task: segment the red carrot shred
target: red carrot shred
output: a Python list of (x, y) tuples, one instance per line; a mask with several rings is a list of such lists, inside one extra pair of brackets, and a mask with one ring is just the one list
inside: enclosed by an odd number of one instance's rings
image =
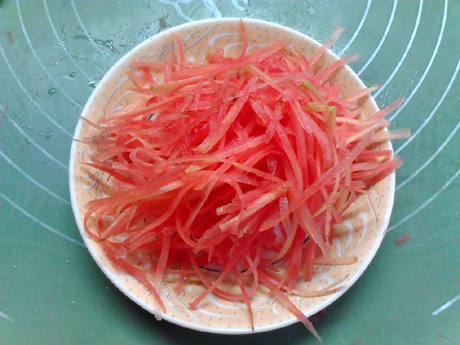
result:
[[(378, 141), (389, 122), (383, 118), (401, 104), (399, 100), (366, 119), (362, 118), (358, 101), (376, 88), (370, 88), (344, 99), (341, 86), (328, 80), (330, 75), (357, 57), (346, 57), (326, 66), (317, 66), (319, 59), (343, 31), (338, 27), (331, 38), (310, 60), (297, 50), (289, 49), (286, 38), (255, 50), (248, 50), (248, 31), (241, 20), (242, 51), (238, 57), (226, 57), (223, 49), (208, 53), (206, 65), (187, 63), (180, 39), (175, 36), (175, 53), (168, 54), (163, 63), (135, 62), (128, 74), (137, 86), (143, 100), (111, 114), (95, 123), (84, 120), (91, 128), (92, 137), (86, 142), (96, 149), (88, 165), (109, 174), (114, 190), (113, 195), (89, 202), (84, 222), (89, 237), (100, 242), (114, 264), (140, 281), (153, 293), (158, 312), (166, 310), (159, 291), (166, 275), (177, 275), (176, 292), (180, 291), (189, 277), (199, 281), (207, 289), (190, 304), (193, 310), (211, 293), (231, 301), (241, 301), (246, 304), (252, 329), (254, 329), (251, 300), (259, 285), (263, 285), (320, 340), (311, 323), (285, 294), (297, 290), (298, 279), (311, 280), (315, 273), (315, 256), (320, 253), (327, 257), (334, 235), (333, 226), (359, 194), (388, 175), (402, 164), (389, 150), (380, 149), (372, 141)], [(148, 274), (127, 259), (128, 255), (149, 252), (154, 263), (153, 274)], [(230, 293), (224, 289), (229, 280), (240, 288), (241, 293)], [(154, 73), (162, 73), (164, 82), (160, 83), (153, 78)]]

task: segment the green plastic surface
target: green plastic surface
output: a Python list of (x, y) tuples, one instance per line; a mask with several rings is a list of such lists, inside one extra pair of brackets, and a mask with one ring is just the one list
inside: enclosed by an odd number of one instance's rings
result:
[[(398, 171), (395, 205), (387, 236), (370, 267), (346, 294), (328, 308), (315, 324), (326, 344), (460, 344), (460, 199), (460, 83), (459, 79), (460, 57), (460, 2), (455, 0), (357, 0), (353, 1), (193, 0), (124, 1), (48, 0), (2, 0), (0, 4), (0, 344), (278, 344), (318, 344), (300, 323), (274, 332), (241, 336), (226, 336), (201, 333), (156, 320), (117, 290), (98, 268), (83, 245), (69, 204), (68, 167), (71, 138), (80, 113), (93, 88), (114, 62), (143, 40), (169, 27), (193, 20), (222, 16), (252, 17), (277, 22), (307, 34), (324, 42), (337, 24), (348, 28), (332, 49), (340, 55), (360, 53), (363, 58), (351, 65), (367, 85), (379, 84), (383, 87), (374, 94), (379, 105), (383, 106), (400, 97), (407, 97), (406, 104), (390, 116), (393, 128), (412, 128), (412, 139), (394, 141), (394, 147), (406, 164)], [(398, 247), (395, 239), (409, 233), (412, 239)]]

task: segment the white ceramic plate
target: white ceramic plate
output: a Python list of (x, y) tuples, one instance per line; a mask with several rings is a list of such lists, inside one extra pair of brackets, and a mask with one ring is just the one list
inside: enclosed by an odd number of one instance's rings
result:
[[(312, 298), (292, 297), (293, 302), (309, 317), (329, 305), (345, 292), (361, 275), (370, 263), (382, 241), (389, 219), (393, 204), (395, 182), (393, 173), (372, 188), (369, 194), (361, 196), (347, 212), (344, 223), (340, 228), (340, 235), (333, 242), (336, 255), (356, 255), (359, 261), (354, 264), (345, 266), (318, 266), (313, 281), (301, 284), (307, 290), (319, 290), (336, 281), (343, 280), (340, 291), (330, 295)], [(130, 101), (130, 93), (126, 90), (132, 85), (124, 73), (134, 61), (161, 61), (168, 51), (174, 49), (172, 34), (178, 35), (183, 43), (186, 57), (189, 61), (200, 62), (208, 51), (223, 47), (230, 53), (240, 47), (239, 18), (224, 18), (193, 22), (169, 29), (147, 40), (133, 49), (115, 64), (94, 90), (81, 115), (95, 122), (107, 112)], [(297, 318), (281, 306), (278, 301), (269, 294), (260, 291), (252, 301), (255, 329), (251, 330), (248, 314), (244, 304), (224, 301), (211, 294), (198, 310), (191, 310), (188, 303), (204, 290), (202, 286), (188, 284), (180, 294), (173, 293), (172, 284), (165, 283), (160, 291), (167, 308), (162, 318), (179, 325), (201, 331), (229, 334), (238, 334), (267, 331), (283, 327), (297, 322)], [(71, 151), (70, 170), (70, 183), (72, 206), (80, 232), (92, 256), (102, 270), (113, 283), (132, 300), (151, 313), (155, 311), (153, 298), (140, 282), (113, 267), (98, 243), (88, 238), (83, 226), (83, 219), (86, 211), (85, 206), (88, 201), (105, 196), (107, 186), (100, 173), (83, 165), (90, 155), (90, 148), (74, 140)], [(285, 37), (289, 38), (293, 46), (309, 57), (319, 47), (319, 43), (304, 35), (285, 27), (259, 20), (245, 19), (250, 47), (265, 45)], [(363, 84), (352, 70), (346, 66), (337, 76), (337, 80), (349, 94), (364, 88)], [(364, 104), (363, 110), (366, 115), (374, 113), (379, 109), (370, 97)], [(81, 138), (88, 129), (80, 120), (73, 138)], [(324, 58), (324, 63), (331, 63), (339, 58), (328, 51)], [(391, 149), (391, 143), (386, 143), (384, 148)]]

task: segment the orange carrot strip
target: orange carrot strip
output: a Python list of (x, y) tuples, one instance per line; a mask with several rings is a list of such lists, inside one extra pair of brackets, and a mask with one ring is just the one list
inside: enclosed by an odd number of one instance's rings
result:
[(260, 270), (258, 271), (260, 280), (280, 302), (282, 304), (298, 318), (316, 338), (320, 341), (322, 341), (321, 338), (315, 329), (313, 325), (308, 319), (294, 304), (277, 286), (269, 277), (267, 273)]

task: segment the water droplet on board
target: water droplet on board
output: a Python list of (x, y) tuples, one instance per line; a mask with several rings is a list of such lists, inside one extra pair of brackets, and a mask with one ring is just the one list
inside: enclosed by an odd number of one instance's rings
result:
[(58, 93), (58, 89), (54, 88), (50, 88), (48, 91), (48, 92), (49, 95), (53, 95), (57, 93)]
[(87, 84), (92, 88), (95, 88), (97, 84), (96, 83), (95, 81), (92, 81)]
[[(77, 40), (89, 40), (88, 36), (84, 35), (75, 35), (73, 38)], [(78, 28), (77, 29), (78, 31)]]
[(76, 74), (76, 72), (71, 72), (69, 75), (70, 78), (75, 78)]
[(166, 18), (164, 17), (160, 17), (159, 20), (159, 26), (160, 30), (166, 28), (168, 23), (167, 22)]
[(93, 41), (98, 44), (105, 46), (107, 46), (110, 50), (116, 54), (119, 54), (118, 50), (115, 49), (113, 45), (113, 40), (109, 39), (105, 40), (98, 39), (94, 39)]

